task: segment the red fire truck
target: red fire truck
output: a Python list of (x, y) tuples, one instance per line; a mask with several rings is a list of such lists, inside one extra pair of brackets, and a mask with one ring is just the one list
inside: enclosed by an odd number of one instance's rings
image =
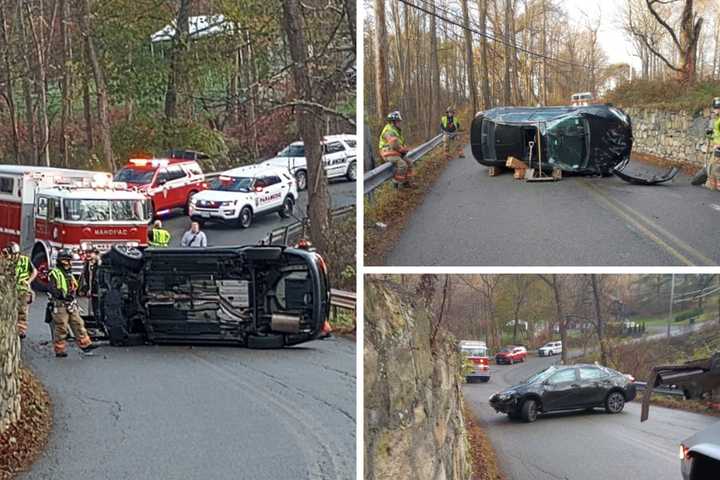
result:
[(144, 194), (128, 189), (126, 185), (114, 183), (109, 173), (43, 167), (2, 165), (0, 169), (0, 249), (12, 241), (18, 242), (22, 250), (29, 253), (33, 263), (38, 270), (38, 281), (41, 285), (47, 282), (47, 272), (53, 266), (58, 250), (67, 248), (78, 254), (73, 266), (74, 273), (80, 273), (85, 252), (94, 246), (103, 252), (115, 244), (146, 246), (150, 208), (148, 199)]

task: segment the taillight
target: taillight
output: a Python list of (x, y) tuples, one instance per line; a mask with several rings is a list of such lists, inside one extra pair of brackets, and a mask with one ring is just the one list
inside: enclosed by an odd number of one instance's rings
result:
[(316, 255), (318, 262), (319, 265), (323, 273), (327, 275), (327, 266), (322, 256), (318, 254), (316, 254)]
[(680, 446), (679, 457), (681, 460), (690, 458), (689, 457), (689, 449), (685, 446), (681, 444)]

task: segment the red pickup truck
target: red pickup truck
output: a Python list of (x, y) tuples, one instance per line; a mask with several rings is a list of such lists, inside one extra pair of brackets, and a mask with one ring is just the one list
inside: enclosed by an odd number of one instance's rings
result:
[(524, 362), (527, 355), (527, 351), (525, 347), (519, 346), (509, 346), (500, 350), (495, 356), (496, 364), (502, 364), (504, 363), (513, 364), (517, 362)]

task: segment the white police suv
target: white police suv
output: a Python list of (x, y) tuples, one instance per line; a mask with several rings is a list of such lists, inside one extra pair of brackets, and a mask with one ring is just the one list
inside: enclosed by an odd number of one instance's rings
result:
[(298, 197), (297, 188), (295, 180), (286, 168), (275, 167), (264, 165), (249, 165), (226, 171), (210, 181), (207, 189), (197, 193), (192, 197), (189, 208), (189, 214), (192, 220), (202, 224), (208, 221), (234, 223), (243, 228), (249, 228), (255, 216), (275, 212), (284, 218), (291, 215)]
[[(322, 153), (323, 164), (328, 179), (345, 177), (350, 181), (355, 181), (357, 176), (357, 168), (356, 135), (346, 134), (324, 136), (323, 138)], [(303, 142), (294, 142), (278, 153), (276, 157), (263, 162), (263, 164), (287, 168), (296, 178), (299, 190), (307, 189), (307, 164)]]

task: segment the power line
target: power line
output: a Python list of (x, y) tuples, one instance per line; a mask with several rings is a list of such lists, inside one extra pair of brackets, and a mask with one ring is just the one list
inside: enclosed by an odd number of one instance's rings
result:
[[(445, 22), (476, 34), (494, 42), (510, 47), (528, 54), (532, 56), (559, 63), (591, 70), (589, 66), (564, 60), (527, 49), (527, 48), (513, 44), (487, 33), (483, 33), (476, 29), (467, 27), (459, 21), (451, 19), (445, 16), (434, 13), (422, 6), (415, 4), (408, 0), (396, 0), (410, 7), (423, 12)], [(436, 10), (439, 8), (447, 13), (457, 17), (457, 13), (452, 13), (448, 10), (435, 6)], [(419, 0), (426, 4), (427, 1)]]

